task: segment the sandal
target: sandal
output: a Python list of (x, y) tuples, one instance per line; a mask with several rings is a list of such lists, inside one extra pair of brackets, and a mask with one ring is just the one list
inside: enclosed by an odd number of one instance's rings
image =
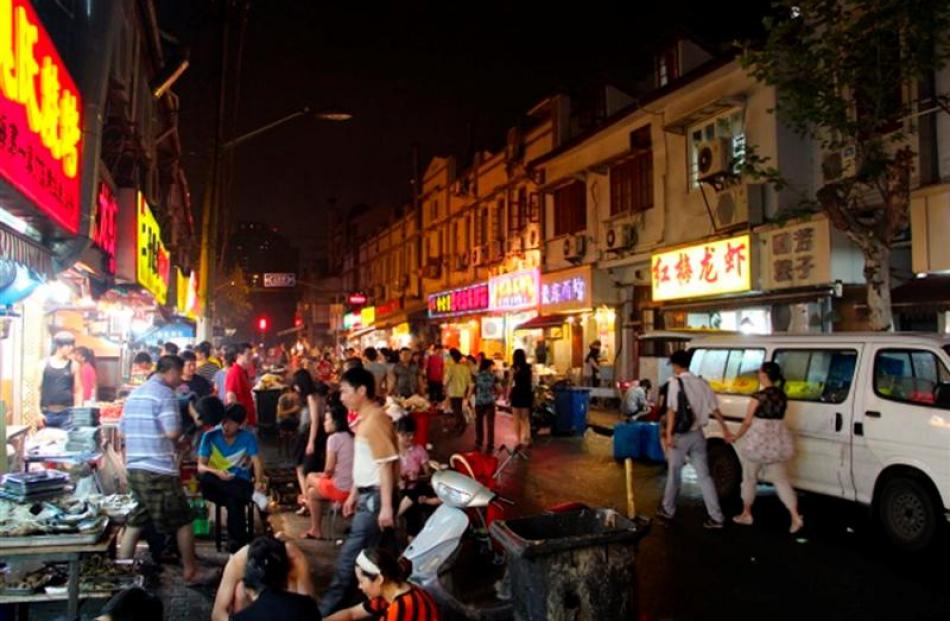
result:
[(801, 531), (804, 526), (804, 519), (801, 515), (796, 523), (793, 519), (789, 532), (791, 534), (796, 534)]
[(741, 514), (733, 517), (732, 521), (737, 524), (747, 526), (751, 526), (753, 523), (753, 516), (745, 516)]
[(318, 536), (314, 534), (308, 530), (300, 537), (303, 539), (318, 541), (329, 541), (330, 538), (323, 536)]
[(309, 515), (309, 511), (308, 507), (304, 506), (301, 506), (295, 513), (296, 515), (305, 517)]

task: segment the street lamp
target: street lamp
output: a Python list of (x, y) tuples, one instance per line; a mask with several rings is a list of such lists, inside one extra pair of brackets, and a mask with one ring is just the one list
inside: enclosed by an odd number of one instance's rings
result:
[(202, 265), (204, 270), (205, 313), (202, 332), (210, 332), (212, 319), (210, 300), (218, 290), (214, 285), (214, 272), (217, 266), (216, 255), (224, 244), (219, 245), (217, 239), (211, 241), (210, 236), (213, 229), (217, 238), (217, 230), (222, 204), (222, 194), (228, 182), (222, 172), (222, 161), (226, 152), (247, 141), (298, 118), (306, 116), (313, 116), (321, 120), (332, 122), (343, 122), (352, 119), (352, 113), (330, 108), (319, 110), (312, 110), (308, 105), (301, 109), (244, 134), (224, 142), (220, 138), (221, 129), (219, 125), (219, 139), (216, 141), (209, 186), (206, 190), (207, 202), (202, 215)]

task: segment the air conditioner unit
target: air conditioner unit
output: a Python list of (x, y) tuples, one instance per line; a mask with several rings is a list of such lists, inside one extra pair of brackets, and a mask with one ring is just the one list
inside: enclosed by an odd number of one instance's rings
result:
[(563, 242), (563, 258), (570, 261), (575, 261), (583, 259), (586, 248), (586, 238), (582, 235), (568, 235)]
[(455, 266), (457, 271), (463, 271), (468, 268), (469, 262), (469, 252), (462, 252), (456, 255), (456, 264)]
[(716, 193), (712, 210), (716, 229), (718, 230), (740, 225), (747, 225), (754, 226), (763, 223), (763, 185), (742, 183), (728, 186)]
[(501, 240), (494, 240), (489, 245), (489, 260), (492, 262), (497, 262), (503, 260), (505, 256), (505, 251), (504, 242)]
[(520, 253), (524, 251), (524, 241), (521, 235), (513, 234), (507, 239), (507, 249), (508, 253)]
[(474, 246), (471, 252), (471, 264), (474, 266), (480, 266), (486, 263), (485, 246)]
[(537, 249), (541, 247), (541, 235), (540, 224), (536, 223), (530, 223), (525, 228), (522, 235), (523, 245), (526, 250)]
[(823, 153), (821, 168), (824, 183), (831, 183), (855, 177), (858, 171), (858, 163), (855, 145), (849, 145), (837, 150)]
[(703, 180), (721, 175), (728, 175), (733, 173), (732, 169), (733, 157), (732, 140), (728, 138), (718, 138), (702, 142), (697, 146), (698, 179)]
[(606, 248), (610, 251), (617, 251), (629, 248), (635, 245), (637, 241), (636, 231), (632, 225), (628, 224), (620, 224), (608, 228), (606, 235)]

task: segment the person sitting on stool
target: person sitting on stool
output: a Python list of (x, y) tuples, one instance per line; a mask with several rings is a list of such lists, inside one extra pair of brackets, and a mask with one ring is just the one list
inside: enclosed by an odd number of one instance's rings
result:
[(242, 427), (246, 417), (246, 410), (241, 404), (232, 404), (226, 407), (220, 426), (204, 434), (198, 449), (198, 467), (200, 488), (205, 499), (226, 508), (229, 552), (236, 552), (249, 541), (246, 519), (246, 507), (251, 500), (254, 489), (251, 482), (251, 469), (252, 465), (258, 490), (263, 492), (267, 489), (257, 441), (254, 435)]

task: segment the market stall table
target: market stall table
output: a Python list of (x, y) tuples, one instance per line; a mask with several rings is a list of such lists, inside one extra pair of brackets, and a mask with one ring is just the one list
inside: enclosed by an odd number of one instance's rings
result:
[[(67, 591), (65, 595), (41, 593), (26, 595), (0, 595), (0, 604), (15, 604), (20, 605), (43, 602), (68, 601), (68, 617), (75, 620), (78, 616), (80, 593), (80, 563), (84, 557), (108, 552), (114, 544), (118, 528), (113, 526), (108, 528), (96, 543), (67, 544), (45, 543), (51, 537), (37, 537), (38, 545), (22, 545), (14, 547), (4, 547), (0, 539), (0, 557), (7, 561), (15, 557), (22, 559), (36, 559), (45, 562), (68, 562), (68, 574)], [(112, 593), (92, 593), (83, 594), (86, 598), (103, 597), (110, 597)]]

